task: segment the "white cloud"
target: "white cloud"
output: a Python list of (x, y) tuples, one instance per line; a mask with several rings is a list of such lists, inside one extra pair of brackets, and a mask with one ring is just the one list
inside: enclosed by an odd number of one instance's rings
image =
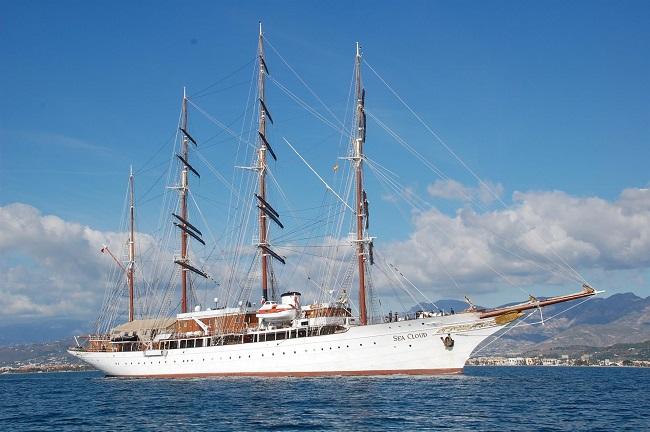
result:
[[(0, 270), (2, 274), (0, 289), (0, 308), (3, 312), (3, 317), (66, 316), (92, 316), (97, 313), (103, 296), (106, 270), (115, 264), (99, 252), (104, 243), (111, 245), (120, 257), (119, 247), (124, 244), (125, 234), (111, 232), (103, 232), (72, 222), (68, 222), (56, 216), (42, 214), (35, 208), (28, 205), (15, 203), (0, 208)], [(142, 242), (148, 242), (146, 235)]]
[[(559, 262), (558, 256), (580, 271), (599, 275), (600, 281), (608, 279), (602, 274), (615, 273), (618, 284), (624, 271), (637, 276), (650, 268), (650, 191), (641, 189), (625, 189), (616, 200), (610, 201), (595, 197), (575, 197), (559, 191), (517, 193), (513, 195), (514, 204), (507, 209), (477, 212), (468, 208), (461, 209), (451, 216), (434, 209), (413, 213), (413, 230), (407, 239), (389, 243), (376, 242), (376, 259), (393, 263), (412, 281), (431, 296), (473, 294), (512, 290), (500, 275), (518, 285), (547, 283), (566, 284), (568, 271), (558, 272), (560, 265), (552, 266), (548, 261)], [(111, 259), (99, 253), (102, 244), (107, 243), (119, 257), (125, 237), (124, 233), (104, 232), (50, 215), (44, 215), (36, 208), (23, 204), (11, 204), (0, 208), (0, 306), (3, 319), (57, 316), (94, 318), (100, 310), (104, 294), (107, 269), (115, 268)], [(337, 274), (317, 256), (331, 249), (321, 247), (306, 248), (307, 255), (293, 256), (302, 246), (277, 245), (278, 253), (291, 256), (285, 269), (277, 266), (280, 289), (318, 290), (313, 285), (325, 281), (345, 281), (346, 265)], [(228, 274), (226, 261), (210, 261), (206, 270), (218, 280)], [(386, 293), (395, 284), (376, 270), (373, 277), (377, 290)], [(330, 258), (348, 261), (354, 256), (350, 248), (342, 247)], [(326, 245), (347, 244), (349, 239), (324, 238)], [(137, 234), (149, 247), (154, 244), (150, 236)], [(448, 274), (462, 287), (462, 293), (455, 289)], [(323, 289), (336, 288), (328, 283)], [(255, 290), (250, 298), (257, 300)]]
[(435, 209), (415, 214), (413, 231), (408, 239), (386, 245), (384, 255), (390, 256), (402, 271), (422, 286), (451, 286), (450, 275), (472, 292), (494, 289), (507, 284), (501, 274), (516, 284), (564, 282), (569, 271), (561, 261), (581, 270), (598, 269), (602, 270), (641, 269), (650, 267), (650, 191), (641, 189), (625, 189), (613, 203), (597, 197), (584, 198), (574, 197), (560, 191), (514, 193), (514, 205), (507, 209), (478, 213), (469, 209), (458, 210), (454, 216), (448, 216)]

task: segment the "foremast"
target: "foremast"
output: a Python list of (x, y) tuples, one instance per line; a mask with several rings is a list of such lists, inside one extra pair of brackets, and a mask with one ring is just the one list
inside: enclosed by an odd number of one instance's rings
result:
[[(258, 52), (259, 63), (258, 80), (259, 117), (258, 126), (258, 132), (260, 136), (258, 150), (258, 195), (261, 199), (266, 200), (266, 148), (263, 144), (264, 137), (266, 136), (266, 120), (265, 97), (265, 66), (263, 40), (262, 24), (260, 22), (259, 27)], [(263, 301), (268, 300), (268, 260), (263, 248), (260, 255), (261, 263), (261, 277), (262, 297)], [(259, 243), (260, 247), (268, 247), (268, 227), (263, 209), (259, 208)]]
[(269, 255), (284, 264), (284, 259), (275, 252), (271, 250), (269, 240), (269, 227), (267, 219), (274, 221), (279, 227), (284, 228), (279, 219), (279, 213), (268, 203), (266, 179), (267, 169), (267, 152), (275, 160), (277, 159), (266, 136), (267, 126), (267, 119), (272, 125), (273, 121), (265, 101), (265, 88), (266, 76), (269, 72), (266, 64), (263, 40), (264, 40), (261, 21), (259, 25), (258, 52), (259, 69), (258, 74), (258, 95), (259, 109), (258, 132), (257, 162), (254, 168), (258, 175), (258, 188), (256, 196), (258, 203), (258, 221), (259, 229), (258, 246), (260, 252), (262, 303), (270, 299), (269, 292), (269, 286), (271, 282)]
[(363, 174), (364, 146), (366, 135), (365, 93), (363, 86), (361, 71), (361, 63), (362, 59), (360, 46), (357, 41), (356, 47), (355, 68), (355, 93), (356, 103), (355, 126), (352, 145), (352, 155), (351, 160), (354, 165), (356, 189), (355, 200), (356, 222), (356, 247), (358, 266), (358, 272), (359, 316), (360, 324), (365, 326), (368, 322), (366, 292), (367, 283), (366, 278), (366, 261), (373, 263), (372, 252), (372, 239), (365, 234), (368, 227), (368, 203), (363, 183)]

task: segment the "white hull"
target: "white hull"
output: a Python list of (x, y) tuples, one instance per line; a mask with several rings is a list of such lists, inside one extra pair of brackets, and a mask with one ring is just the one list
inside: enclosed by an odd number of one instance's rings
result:
[[(183, 349), (127, 352), (96, 352), (69, 350), (71, 354), (85, 361), (110, 376), (155, 377), (257, 376), (313, 376), (336, 375), (439, 374), (460, 373), (473, 350), (485, 339), (504, 326), (495, 322), (494, 318), (480, 320), (475, 312), (454, 315), (363, 326), (352, 326), (346, 332), (323, 336), (304, 337), (271, 342), (262, 342)], [(455, 342), (453, 348), (447, 349), (440, 338), (450, 334)]]

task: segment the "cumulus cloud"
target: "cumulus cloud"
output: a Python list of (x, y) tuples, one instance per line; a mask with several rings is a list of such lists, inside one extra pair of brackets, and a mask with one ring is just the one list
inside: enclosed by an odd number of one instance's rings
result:
[(91, 316), (96, 313), (103, 296), (105, 275), (108, 268), (114, 264), (98, 251), (104, 243), (118, 248), (126, 241), (124, 233), (102, 232), (80, 224), (66, 221), (56, 216), (43, 214), (32, 206), (17, 203), (0, 207), (0, 270), (2, 274), (2, 283), (0, 287), (0, 309), (5, 317), (62, 316)]
[[(513, 195), (513, 204), (505, 209), (480, 212), (464, 207), (451, 216), (435, 209), (413, 213), (413, 228), (407, 239), (388, 243), (376, 242), (376, 262), (393, 263), (413, 282), (430, 295), (480, 294), (508, 288), (505, 279), (517, 285), (549, 283), (556, 284), (579, 284), (565, 263), (582, 272), (616, 273), (619, 281), (621, 272), (650, 269), (650, 191), (645, 189), (625, 189), (615, 201), (592, 197), (575, 197), (560, 191), (518, 192)], [(104, 296), (106, 273), (114, 265), (109, 258), (98, 253), (102, 244), (107, 243), (119, 257), (125, 238), (125, 233), (101, 231), (51, 215), (44, 215), (36, 208), (23, 204), (11, 204), (0, 208), (0, 308), (3, 318), (62, 316), (93, 318), (99, 311)], [(348, 266), (328, 267), (320, 255), (331, 249), (315, 246), (289, 261), (285, 269), (278, 268), (280, 288), (307, 290), (310, 286), (323, 283), (322, 291), (335, 288), (346, 280)], [(328, 246), (343, 244), (329, 259), (349, 263), (355, 254), (346, 246), (350, 239), (325, 238), (323, 242)], [(386, 292), (396, 285), (384, 273), (375, 270), (373, 277), (377, 290)], [(226, 261), (210, 261), (206, 270), (218, 280), (228, 274)], [(278, 244), (276, 250), (283, 255), (293, 255), (302, 248), (298, 245)], [(140, 233), (139, 238), (156, 248), (152, 238)], [(462, 293), (455, 289), (452, 279), (462, 287)]]
[(484, 204), (489, 204), (501, 198), (503, 191), (503, 186), (498, 183), (494, 183), (487, 181), (482, 182), (475, 188), (467, 186), (453, 179), (447, 179), (445, 180), (437, 180), (427, 187), (427, 191), (430, 196), (440, 198), (457, 201), (470, 202), (476, 200)]
[(464, 208), (451, 217), (435, 209), (413, 215), (414, 229), (408, 239), (387, 245), (386, 251), (401, 268), (403, 272), (423, 286), (439, 286), (451, 284), (449, 275), (458, 282), (470, 287), (468, 291), (492, 290), (497, 284), (504, 285), (506, 279), (514, 283), (562, 282), (574, 277), (566, 264), (578, 269), (592, 269), (611, 270), (646, 268), (650, 266), (650, 191), (643, 189), (625, 189), (616, 200), (611, 202), (597, 197), (574, 197), (560, 191), (515, 193), (513, 197), (514, 204), (506, 209), (481, 213)]

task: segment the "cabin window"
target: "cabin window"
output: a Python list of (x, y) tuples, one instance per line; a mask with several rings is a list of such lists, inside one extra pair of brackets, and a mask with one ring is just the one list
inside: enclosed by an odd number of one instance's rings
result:
[(211, 340), (210, 338), (206, 338), (205, 341), (205, 346), (210, 346), (211, 344)]
[(187, 347), (187, 340), (181, 340), (180, 343), (180, 348), (182, 349)]
[(178, 345), (178, 342), (176, 341), (170, 341), (169, 344), (169, 348), (172, 349), (177, 349)]
[(203, 345), (203, 339), (197, 339), (195, 345), (195, 347), (202, 347)]

